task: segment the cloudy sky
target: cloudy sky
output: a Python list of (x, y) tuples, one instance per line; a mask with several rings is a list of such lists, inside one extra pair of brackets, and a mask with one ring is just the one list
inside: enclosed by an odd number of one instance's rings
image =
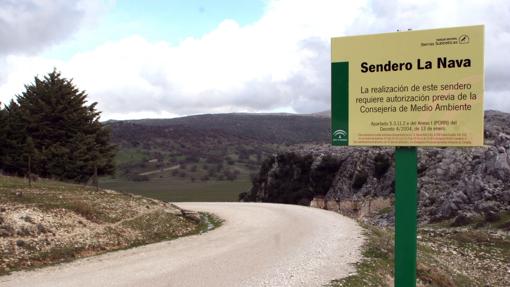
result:
[(401, 0), (367, 1), (317, 0), (194, 0), (180, 1), (150, 0), (146, 1), (126, 0), (111, 1), (89, 0), (0, 0), (0, 101), (6, 103), (24, 90), (24, 85), (33, 82), (33, 77), (45, 75), (56, 67), (66, 78), (72, 78), (79, 89), (87, 91), (90, 100), (99, 102), (98, 109), (103, 112), (102, 119), (118, 119), (179, 116), (201, 113), (234, 112), (289, 112), (306, 113), (327, 110), (330, 104), (330, 38), (336, 36), (390, 32), (399, 29), (422, 29), (481, 24), (486, 24), (486, 89), (485, 108), (510, 112), (510, 0), (406, 1)]

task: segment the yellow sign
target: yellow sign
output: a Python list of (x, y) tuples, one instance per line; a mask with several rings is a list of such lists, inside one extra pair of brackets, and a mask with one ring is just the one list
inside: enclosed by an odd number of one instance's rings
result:
[(332, 38), (332, 141), (334, 145), (373, 146), (483, 146), (483, 134), (484, 58), (483, 54), (484, 38), (484, 25), (463, 27), (416, 31), (410, 31), (360, 36)]

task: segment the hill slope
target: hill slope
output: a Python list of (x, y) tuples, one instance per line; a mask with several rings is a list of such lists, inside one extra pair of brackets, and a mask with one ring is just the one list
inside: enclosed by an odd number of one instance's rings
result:
[(226, 138), (251, 140), (257, 142), (275, 144), (291, 144), (309, 142), (323, 142), (328, 139), (329, 129), (329, 120), (326, 118), (320, 118), (310, 115), (282, 114), (253, 114), (233, 113), (231, 114), (206, 114), (170, 119), (156, 119), (134, 120), (119, 122), (115, 122), (111, 124), (114, 134), (114, 138), (127, 140), (121, 130), (129, 124), (135, 125), (139, 128), (146, 127), (148, 132), (164, 132), (156, 135), (159, 137), (174, 136), (190, 137), (190, 142), (204, 137), (211, 138), (221, 137)]
[(181, 210), (167, 203), (152, 199), (104, 190), (97, 192), (92, 188), (46, 180), (40, 180), (34, 183), (33, 187), (29, 188), (24, 179), (4, 176), (0, 176), (0, 275), (16, 270), (48, 265), (76, 258), (174, 238), (199, 231), (198, 218), (192, 219), (181, 216)]
[[(117, 159), (117, 176), (113, 179), (105, 179), (102, 185), (108, 188), (142, 194), (150, 189), (152, 195), (165, 200), (201, 201), (219, 200), (224, 201), (237, 201), (237, 194), (249, 188), (249, 176), (258, 169), (262, 159), (290, 145), (301, 143), (326, 143), (329, 139), (330, 119), (308, 115), (280, 114), (207, 114), (173, 119), (155, 119), (120, 121), (112, 121), (108, 123), (112, 131), (112, 139), (119, 148)], [(207, 195), (217, 193), (212, 197)]]

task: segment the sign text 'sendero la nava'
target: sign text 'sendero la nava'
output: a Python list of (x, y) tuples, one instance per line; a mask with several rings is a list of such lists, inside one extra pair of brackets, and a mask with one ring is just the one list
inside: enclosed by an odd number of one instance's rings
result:
[(360, 36), (332, 38), (332, 145), (372, 146), (483, 146), (484, 59), (483, 55), (484, 35), (484, 25), (463, 27), (416, 31), (410, 31)]

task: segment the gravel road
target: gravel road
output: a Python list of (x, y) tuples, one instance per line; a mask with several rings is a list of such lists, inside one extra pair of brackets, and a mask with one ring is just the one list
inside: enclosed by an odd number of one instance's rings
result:
[(226, 220), (220, 228), (200, 235), (191, 236), (80, 260), (74, 262), (28, 272), (18, 272), (8, 276), (0, 277), (0, 286), (44, 286), (53, 287), (84, 286), (88, 287), (99, 286), (173, 286), (177, 287), (198, 286), (216, 287), (244, 286), (321, 286), (333, 279), (344, 277), (354, 271), (352, 264), (360, 259), (360, 247), (363, 242), (362, 229), (352, 220), (335, 213), (319, 209), (290, 205), (251, 203), (178, 203), (182, 208), (213, 213)]

